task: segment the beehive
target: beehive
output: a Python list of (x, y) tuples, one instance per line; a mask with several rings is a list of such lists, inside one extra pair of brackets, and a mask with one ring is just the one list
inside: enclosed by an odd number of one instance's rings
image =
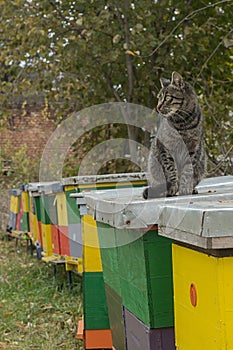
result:
[(175, 205), (164, 205), (160, 217), (160, 235), (172, 238), (177, 243), (173, 245), (173, 270), (175, 310), (175, 329), (177, 350), (204, 350), (233, 349), (233, 284), (232, 280), (233, 260), (233, 176), (231, 182), (228, 176), (220, 178), (205, 180), (205, 184), (200, 184), (200, 194), (193, 197), (187, 207), (181, 201)]
[[(142, 188), (129, 193), (126, 188), (114, 191), (106, 191), (84, 194), (90, 212), (96, 219), (97, 223), (107, 301), (113, 338), (114, 349), (136, 349), (136, 328), (138, 327), (139, 336), (143, 331), (145, 339), (138, 343), (139, 348), (147, 343), (146, 349), (156, 349), (160, 350), (175, 349), (173, 322), (173, 293), (171, 247), (171, 240), (158, 236), (154, 209), (148, 212), (143, 206), (152, 205), (142, 200)], [(144, 212), (151, 218), (147, 225), (142, 216)], [(131, 327), (135, 323), (134, 336)], [(132, 323), (129, 315), (132, 315)], [(163, 341), (167, 337), (167, 342)]]
[[(89, 215), (84, 215), (81, 220), (82, 224), (83, 258), (83, 277), (86, 282), (84, 285), (83, 295), (84, 305), (84, 336), (85, 348), (91, 344), (92, 348), (112, 348), (112, 336), (110, 331), (109, 318), (114, 319), (110, 305), (107, 309), (106, 296), (109, 300), (110, 294), (106, 295), (106, 292), (103, 277), (103, 270), (99, 244), (99, 239), (95, 220)], [(145, 174), (118, 174), (114, 175), (94, 176), (73, 179), (74, 183), (78, 184), (79, 192), (87, 191), (111, 189), (117, 187), (140, 186), (145, 183)], [(98, 293), (94, 290), (89, 290), (92, 279), (98, 287)], [(79, 205), (79, 213), (83, 215), (82, 210)]]

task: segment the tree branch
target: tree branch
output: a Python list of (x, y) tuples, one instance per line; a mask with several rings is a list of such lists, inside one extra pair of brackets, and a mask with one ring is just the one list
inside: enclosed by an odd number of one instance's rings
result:
[[(126, 54), (126, 65), (128, 76), (128, 99), (127, 97), (128, 102), (131, 102), (133, 97), (133, 75), (132, 58), (130, 55)], [(124, 22), (125, 40), (127, 47), (128, 51), (130, 48), (129, 27), (128, 20), (129, 4), (128, 0), (125, 0), (125, 7)]]
[(210, 4), (208, 5), (193, 11), (182, 19), (171, 31), (160, 43), (152, 52), (152, 53), (146, 56), (137, 56), (142, 58), (146, 58), (150, 57), (156, 53), (159, 49), (174, 33), (181, 24), (187, 20), (189, 20), (196, 16), (199, 13), (209, 8), (215, 7), (215, 6), (223, 4), (228, 2), (232, 2), (232, 0), (221, 0), (223, 1), (219, 1), (213, 4)]
[(211, 59), (217, 51), (218, 49), (225, 40), (233, 31), (233, 30), (230, 30), (225, 36), (217, 45), (206, 60), (202, 66), (201, 69), (196, 77), (195, 83), (197, 81), (198, 77), (202, 74), (203, 70), (207, 67), (207, 64)]
[(110, 77), (107, 73), (104, 73), (105, 80), (106, 80), (113, 93), (115, 97), (118, 102), (122, 102), (122, 101), (118, 93), (114, 87), (112, 81)]
[[(224, 157), (225, 158), (220, 161), (220, 163), (219, 161), (213, 169), (211, 169), (211, 173), (215, 173), (219, 170), (221, 170), (221, 168), (224, 163), (229, 155), (232, 151), (233, 150), (233, 146), (231, 146), (229, 150), (225, 153)], [(213, 159), (212, 162), (214, 163)]]

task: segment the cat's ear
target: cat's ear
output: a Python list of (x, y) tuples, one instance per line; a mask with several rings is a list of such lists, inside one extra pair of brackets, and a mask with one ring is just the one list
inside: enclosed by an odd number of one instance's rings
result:
[(169, 79), (161, 78), (160, 77), (160, 81), (162, 88), (166, 87), (171, 83)]
[(182, 77), (179, 73), (175, 72), (173, 72), (172, 75), (172, 85), (174, 85), (180, 88), (184, 87), (184, 81)]

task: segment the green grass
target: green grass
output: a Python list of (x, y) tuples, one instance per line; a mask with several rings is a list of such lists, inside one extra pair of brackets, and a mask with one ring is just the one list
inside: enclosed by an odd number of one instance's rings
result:
[(53, 271), (51, 266), (42, 262), (35, 257), (31, 257), (25, 250), (25, 244), (18, 247), (15, 246), (15, 240), (8, 242), (5, 240), (0, 239), (0, 349), (35, 350), (47, 349), (51, 350), (64, 349), (70, 350), (79, 349), (83, 349), (82, 342), (75, 337), (77, 328), (78, 321), (82, 315), (81, 290), (81, 279), (77, 276), (73, 274), (73, 289), (69, 290), (67, 283), (65, 270), (60, 266), (57, 270), (57, 275), (55, 280), (53, 276)]

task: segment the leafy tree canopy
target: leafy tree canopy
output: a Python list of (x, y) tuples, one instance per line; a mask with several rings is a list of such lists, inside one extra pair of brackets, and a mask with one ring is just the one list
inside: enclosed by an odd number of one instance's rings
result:
[[(170, 77), (172, 71), (176, 70), (192, 83), (197, 90), (206, 120), (206, 142), (212, 171), (220, 168), (222, 173), (232, 172), (233, 144), (232, 102), (233, 40), (232, 26), (233, 8), (232, 0), (212, 1), (205, 0), (201, 2), (187, 0), (183, 1), (159, 0), (81, 0), (77, 1), (65, 0), (20, 0), (8, 1), (0, 0), (0, 14), (1, 24), (0, 37), (1, 53), (0, 57), (1, 73), (0, 89), (1, 118), (6, 121), (16, 100), (41, 94), (45, 97), (54, 113), (57, 124), (70, 113), (92, 105), (113, 101), (126, 101), (154, 108), (156, 104), (156, 95), (160, 87), (159, 80), (161, 76)], [(135, 136), (134, 131), (130, 133)]]

